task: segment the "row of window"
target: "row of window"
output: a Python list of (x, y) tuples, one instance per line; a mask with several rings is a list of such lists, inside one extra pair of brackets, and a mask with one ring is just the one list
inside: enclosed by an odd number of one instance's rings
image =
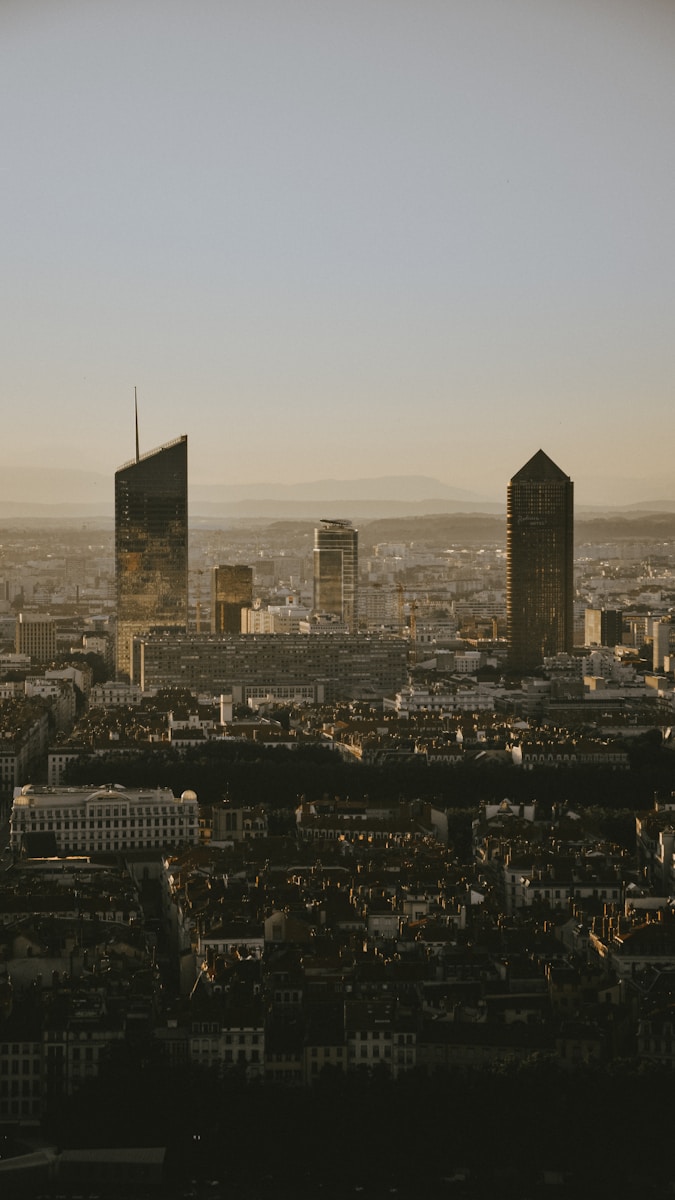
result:
[[(29, 821), (32, 826), (37, 822), (46, 822), (50, 825), (59, 824), (63, 821), (71, 821), (75, 829), (79, 824), (81, 828), (92, 827), (97, 820), (100, 828), (102, 819), (102, 813), (97, 815), (90, 812), (84, 816), (80, 813), (69, 810), (61, 810), (53, 814), (40, 810), (32, 810), (27, 813), (23, 812), (15, 815), (15, 823), (24, 828)], [(194, 822), (197, 818), (196, 811), (187, 810), (168, 810), (152, 813), (144, 813), (140, 810), (134, 809), (131, 817), (132, 823), (137, 817), (139, 826), (152, 824), (153, 818), (156, 825), (160, 819), (166, 823), (167, 819)], [(116, 827), (120, 820), (125, 824), (130, 819), (128, 813), (115, 813), (113, 817)], [(111, 814), (107, 812), (106, 817), (106, 825), (110, 825)]]
[(20, 1085), (18, 1081), (13, 1081), (10, 1083), (6, 1080), (0, 1080), (0, 1097), (16, 1097), (21, 1095), (26, 1096), (40, 1096), (41, 1090), (40, 1080), (22, 1080)]
[(27, 832), (44, 831), (60, 833), (65, 831), (70, 832), (72, 827), (73, 832), (99, 829), (122, 829), (125, 833), (129, 830), (160, 828), (166, 830), (169, 826), (173, 829), (177, 828), (195, 828), (195, 822), (173, 817), (169, 818), (157, 818), (151, 819), (136, 822), (133, 817), (129, 823), (126, 819), (119, 820), (111, 819), (86, 822), (73, 820), (57, 820), (53, 822), (41, 820), (39, 822), (31, 821), (30, 826), (24, 821), (18, 822), (14, 830), (20, 833)]
[[(37, 1106), (29, 1100), (24, 1099), (20, 1100), (13, 1099), (3, 1104), (0, 1110), (0, 1114), (4, 1113), (13, 1117), (34, 1115), (35, 1111), (37, 1110)], [(0, 1096), (3, 1095), (0, 1089)]]
[(357, 1031), (348, 1033), (347, 1037), (356, 1040), (366, 1040), (379, 1041), (381, 1037), (383, 1040), (390, 1041), (393, 1039), (399, 1044), (413, 1044), (415, 1036), (411, 1033), (403, 1033), (393, 1034), (390, 1030), (385, 1031)]
[[(224, 1034), (224, 1040), (225, 1045), (258, 1045), (262, 1039), (258, 1033), (243, 1033), (241, 1034)], [(204, 1052), (209, 1051), (213, 1048), (217, 1048), (218, 1041), (214, 1039), (198, 1038), (192, 1041), (193, 1049)]]
[[(247, 1062), (256, 1063), (261, 1063), (260, 1051), (256, 1049), (251, 1050), (248, 1059), (245, 1050), (239, 1050), (235, 1052), (230, 1049), (224, 1050), (223, 1059), (224, 1063), (232, 1063), (234, 1062), (243, 1063)], [(195, 1056), (204, 1063), (209, 1063), (215, 1058), (221, 1057), (217, 1055), (214, 1056), (202, 1053), (201, 1056)]]
[(26, 1059), (15, 1059), (11, 1062), (6, 1059), (0, 1059), (0, 1076), (4, 1076), (10, 1074), (14, 1076), (20, 1074), (39, 1074), (41, 1067), (39, 1058)]

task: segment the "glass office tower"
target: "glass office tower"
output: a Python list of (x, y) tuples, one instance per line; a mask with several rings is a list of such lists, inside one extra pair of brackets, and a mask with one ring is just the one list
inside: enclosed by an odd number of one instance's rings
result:
[(315, 613), (332, 614), (345, 622), (351, 632), (357, 632), (358, 612), (358, 532), (349, 520), (332, 520), (324, 519), (315, 531), (314, 564), (314, 589), (313, 606)]
[(544, 657), (563, 652), (572, 653), (573, 646), (573, 483), (543, 451), (539, 450), (509, 482), (507, 490), (507, 615), (509, 668), (523, 673), (540, 666)]
[(115, 555), (117, 598), (117, 635), (116, 668), (119, 677), (130, 677), (131, 638), (137, 634), (160, 628), (187, 629), (188, 597), (187, 450), (187, 436), (183, 436), (124, 465), (115, 473)]
[(253, 569), (245, 565), (222, 565), (213, 568), (211, 580), (211, 633), (230, 633), (239, 634), (241, 630), (241, 608), (251, 608), (253, 595)]

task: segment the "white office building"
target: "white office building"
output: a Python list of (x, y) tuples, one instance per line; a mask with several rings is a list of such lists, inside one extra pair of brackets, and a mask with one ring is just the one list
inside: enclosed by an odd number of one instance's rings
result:
[(158, 849), (197, 844), (199, 837), (198, 803), (196, 794), (188, 789), (178, 798), (167, 788), (128, 790), (120, 786), (86, 787), (48, 787), (29, 784), (15, 789), (10, 822), (10, 846), (14, 852), (20, 851), (24, 835), (54, 833), (58, 852), (75, 854), (145, 849)]

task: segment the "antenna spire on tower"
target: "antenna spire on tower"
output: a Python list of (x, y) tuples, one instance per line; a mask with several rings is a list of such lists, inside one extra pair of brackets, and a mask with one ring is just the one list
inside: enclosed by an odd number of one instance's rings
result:
[(134, 388), (135, 412), (135, 436), (136, 458), (136, 463), (138, 463), (140, 458), (139, 447), (139, 434), (138, 417), (137, 394), (137, 387)]

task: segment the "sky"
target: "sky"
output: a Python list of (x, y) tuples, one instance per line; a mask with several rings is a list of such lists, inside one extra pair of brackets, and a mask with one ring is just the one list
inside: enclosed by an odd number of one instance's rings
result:
[(133, 393), (138, 388), (142, 452), (187, 432), (192, 481), (235, 484), (414, 474), (501, 499), (508, 479), (540, 446), (575, 480), (577, 499), (590, 503), (675, 497), (675, 334), (675, 4), (668, 0), (127, 0), (3, 0), (0, 4), (1, 217), (0, 370), (3, 433), (0, 466), (33, 468), (37, 495), (41, 466), (109, 473), (133, 456)]

